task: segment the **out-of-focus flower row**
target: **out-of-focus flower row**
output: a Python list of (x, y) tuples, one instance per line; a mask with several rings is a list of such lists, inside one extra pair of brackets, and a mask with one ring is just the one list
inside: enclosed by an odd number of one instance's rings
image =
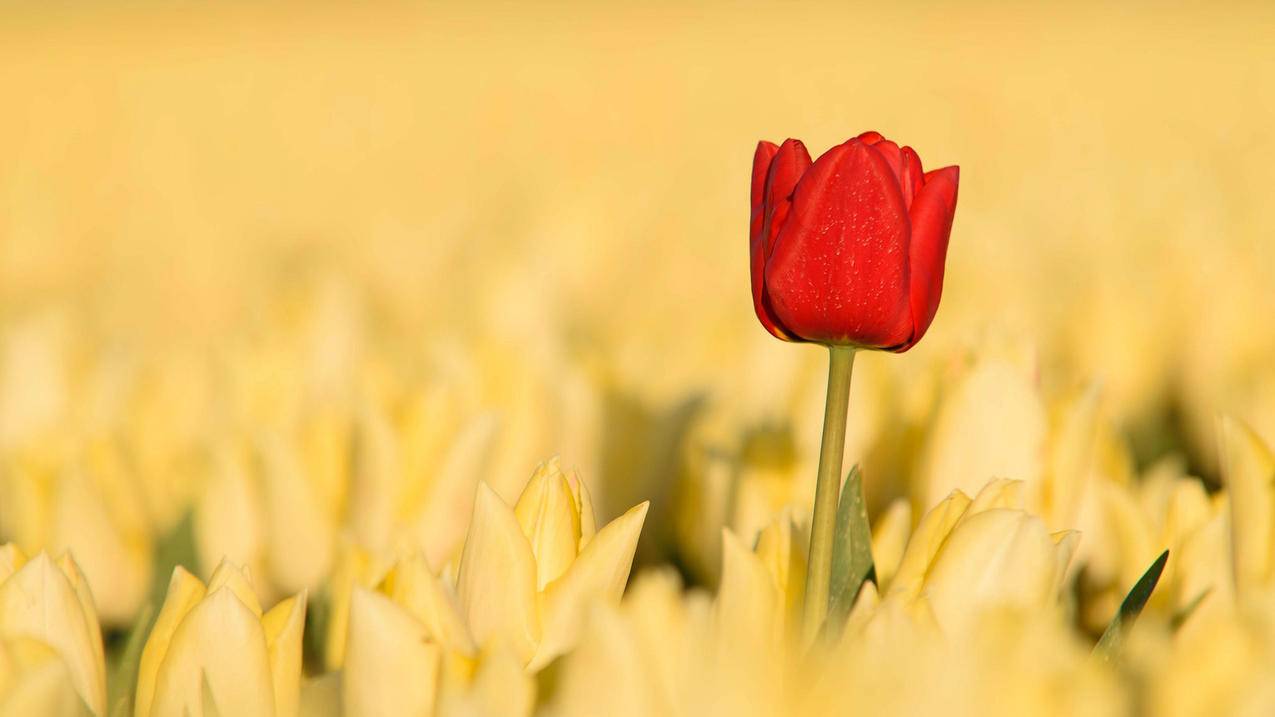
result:
[(588, 488), (553, 461), (539, 467), (512, 508), (481, 482), (459, 564), (437, 573), (419, 551), (382, 563), (358, 549), (344, 553), (320, 603), (328, 613), (317, 667), (303, 670), (307, 607), (305, 590), (266, 610), (247, 570), (228, 561), (218, 565), (206, 583), (178, 566), (154, 621), (145, 620), (108, 663), (90, 587), (72, 557), (28, 556), (11, 543), (0, 552), (0, 714), (271, 715), (532, 714), (538, 703), (548, 714), (806, 714), (861, 709), (890, 714), (1124, 714), (1137, 702), (1160, 714), (1264, 714), (1275, 706), (1266, 677), (1275, 666), (1275, 454), (1246, 427), (1228, 419), (1220, 426), (1229, 492), (1208, 500), (1195, 482), (1165, 470), (1141, 495), (1126, 494), (1128, 513), (1116, 512), (1136, 531), (1152, 514), (1166, 516), (1156, 538), (1182, 556), (1158, 602), (1115, 663), (1095, 658), (1076, 617), (1079, 533), (1051, 530), (1022, 481), (992, 480), (971, 497), (957, 488), (927, 511), (914, 526), (891, 511), (871, 537), (877, 575), (861, 589), (843, 632), (804, 652), (795, 638), (804, 572), (802, 531), (789, 515), (776, 515), (749, 544), (723, 527), (720, 582), (715, 595), (684, 587), (668, 568), (646, 572), (620, 601), (648, 506), (642, 504), (598, 528)]
[[(807, 655), (795, 642), (821, 394), (819, 366), (801, 356), (777, 370), (783, 389), (753, 396), (746, 361), (730, 374), (741, 389), (731, 400), (666, 407), (623, 397), (632, 388), (570, 352), (512, 355), (497, 344), (433, 343), (416, 350), (379, 342), (350, 294), (326, 285), (278, 322), (207, 353), (129, 354), (86, 342), (69, 314), (43, 313), (5, 327), (0, 372), (0, 531), (7, 542), (0, 567), (0, 714), (190, 715), (227, 714), (771, 714), (858, 708), (888, 712), (1121, 713), (1138, 703), (1158, 714), (1263, 713), (1275, 704), (1261, 677), (1275, 667), (1275, 461), (1263, 440), (1238, 419), (1216, 423), (1222, 485), (1206, 484), (1174, 456), (1142, 466), (1099, 384), (1056, 388), (1029, 345), (1001, 337), (902, 378), (868, 356), (858, 374), (848, 453), (865, 466), (876, 580), (861, 590), (842, 635)], [(1130, 586), (1163, 548), (1173, 556), (1145, 614), (1113, 663), (1090, 657), (1091, 645)], [(621, 600), (636, 555), (640, 573)]]

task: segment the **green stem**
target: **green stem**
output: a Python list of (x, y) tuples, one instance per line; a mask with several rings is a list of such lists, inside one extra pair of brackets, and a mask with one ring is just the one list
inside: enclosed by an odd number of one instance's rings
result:
[(808, 559), (803, 632), (805, 644), (812, 643), (827, 615), (832, 553), (844, 450), (849, 395), (855, 348), (843, 346), (830, 346), (829, 374), (821, 448), (819, 462)]

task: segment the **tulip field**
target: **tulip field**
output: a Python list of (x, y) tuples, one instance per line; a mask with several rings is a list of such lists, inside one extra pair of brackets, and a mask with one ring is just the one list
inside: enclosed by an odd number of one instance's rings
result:
[(960, 715), (1275, 715), (1275, 119), (1275, 6), (1268, 3), (720, 3), (218, 3), (135, 2), (0, 5), (0, 716), (209, 717)]

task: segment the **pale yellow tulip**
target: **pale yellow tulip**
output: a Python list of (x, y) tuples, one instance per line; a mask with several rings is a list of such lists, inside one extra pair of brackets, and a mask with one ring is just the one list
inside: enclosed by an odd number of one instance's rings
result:
[(254, 717), (292, 717), (297, 714), (300, 694), (302, 634), (305, 620), (305, 593), (286, 599), (264, 614), (246, 572), (225, 561), (213, 573), (207, 585), (180, 567), (175, 570), (165, 600), (141, 654), (135, 699), (136, 717), (175, 717), (207, 715), (212, 705), (218, 714)]
[(106, 690), (105, 667), (101, 631), (89, 586), (73, 560), (67, 554), (55, 561), (43, 552), (29, 559), (13, 544), (0, 547), (0, 637), (29, 638), (49, 646), (64, 664), (71, 683), (90, 711), (100, 717), (106, 714)]
[(25, 717), (29, 715), (39, 715), (43, 717), (87, 717), (93, 714), (77, 692), (66, 665), (54, 650), (42, 642), (26, 637), (0, 638), (0, 717)]
[(648, 505), (644, 502), (597, 530), (588, 490), (577, 477), (570, 481), (554, 459), (538, 468), (513, 509), (484, 484), (480, 484), (456, 582), (460, 607), (474, 641), (481, 646), (492, 643), (504, 645), (535, 671), (575, 643), (585, 607), (593, 600), (618, 601), (625, 585)]

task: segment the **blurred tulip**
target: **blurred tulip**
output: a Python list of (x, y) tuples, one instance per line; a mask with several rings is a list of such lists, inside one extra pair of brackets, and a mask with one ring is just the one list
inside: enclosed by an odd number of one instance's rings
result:
[(538, 670), (575, 643), (585, 607), (593, 600), (617, 601), (624, 589), (648, 505), (645, 501), (602, 528), (595, 528), (593, 506), (587, 489), (578, 477), (568, 480), (555, 459), (539, 467), (512, 510), (485, 484), (480, 484), (457, 578), (460, 607), (477, 645), (499, 644), (511, 650), (533, 670)]
[(1022, 510), (1022, 483), (1003, 480), (988, 483), (972, 500), (957, 490), (925, 515), (911, 537), (884, 600), (888, 601), (917, 602), (922, 609), (931, 611), (939, 626), (946, 631), (963, 632), (982, 610), (1009, 606), (1022, 609), (1049, 610), (1055, 605), (1080, 534), (1067, 530), (1050, 535), (1041, 519)]
[(154, 546), (151, 523), (145, 511), (135, 474), (128, 470), (123, 452), (115, 442), (102, 439), (42, 450), (32, 446), (29, 453), (13, 457), (0, 479), (4, 500), (0, 500), (0, 525), (15, 542), (29, 552), (46, 549), (56, 552), (71, 551), (91, 584), (101, 619), (111, 625), (127, 624), (139, 608), (150, 586), (152, 553)]
[(753, 165), (750, 243), (754, 308), (761, 322), (777, 338), (905, 352), (923, 337), (937, 311), (942, 288), (946, 252), (956, 204), (959, 169), (953, 166), (924, 173), (918, 155), (909, 147), (902, 148), (875, 132), (866, 132), (828, 151), (813, 163), (802, 142), (790, 139), (778, 146), (768, 142), (759, 142)]
[(1219, 448), (1225, 481), (1230, 497), (1233, 580), (1240, 593), (1270, 586), (1275, 580), (1275, 455), (1246, 425), (1234, 418), (1224, 416), (1218, 424)]
[[(65, 666), (67, 678), (90, 712), (99, 717), (106, 715), (106, 678), (101, 630), (89, 587), (74, 561), (67, 554), (55, 561), (43, 552), (30, 559), (12, 543), (0, 547), (0, 637), (34, 640), (50, 648)], [(27, 646), (13, 643), (8, 646), (16, 668), (32, 664), (35, 654)], [(39, 693), (51, 698), (42, 688)]]
[(451, 713), (497, 714), (530, 715), (535, 689), (533, 680), (524, 671), (522, 663), (500, 650), (480, 654), (460, 615), (453, 590), (431, 571), (420, 554), (397, 562), (376, 591), (354, 586), (350, 606), (344, 668), (341, 673), (341, 691), (344, 713), (348, 716)]
[(0, 638), (0, 717), (24, 717), (28, 715), (39, 715), (45, 717), (86, 717), (92, 714), (75, 689), (66, 665), (54, 650), (42, 642), (26, 637)]
[(155, 621), (140, 657), (134, 710), (137, 717), (200, 716), (215, 710), (215, 714), (272, 717), (291, 717), (297, 714), (300, 696), (302, 634), (304, 629), (306, 605), (304, 593), (288, 598), (264, 614), (246, 571), (224, 561), (213, 573), (207, 585), (180, 567), (174, 571), (165, 601)]

